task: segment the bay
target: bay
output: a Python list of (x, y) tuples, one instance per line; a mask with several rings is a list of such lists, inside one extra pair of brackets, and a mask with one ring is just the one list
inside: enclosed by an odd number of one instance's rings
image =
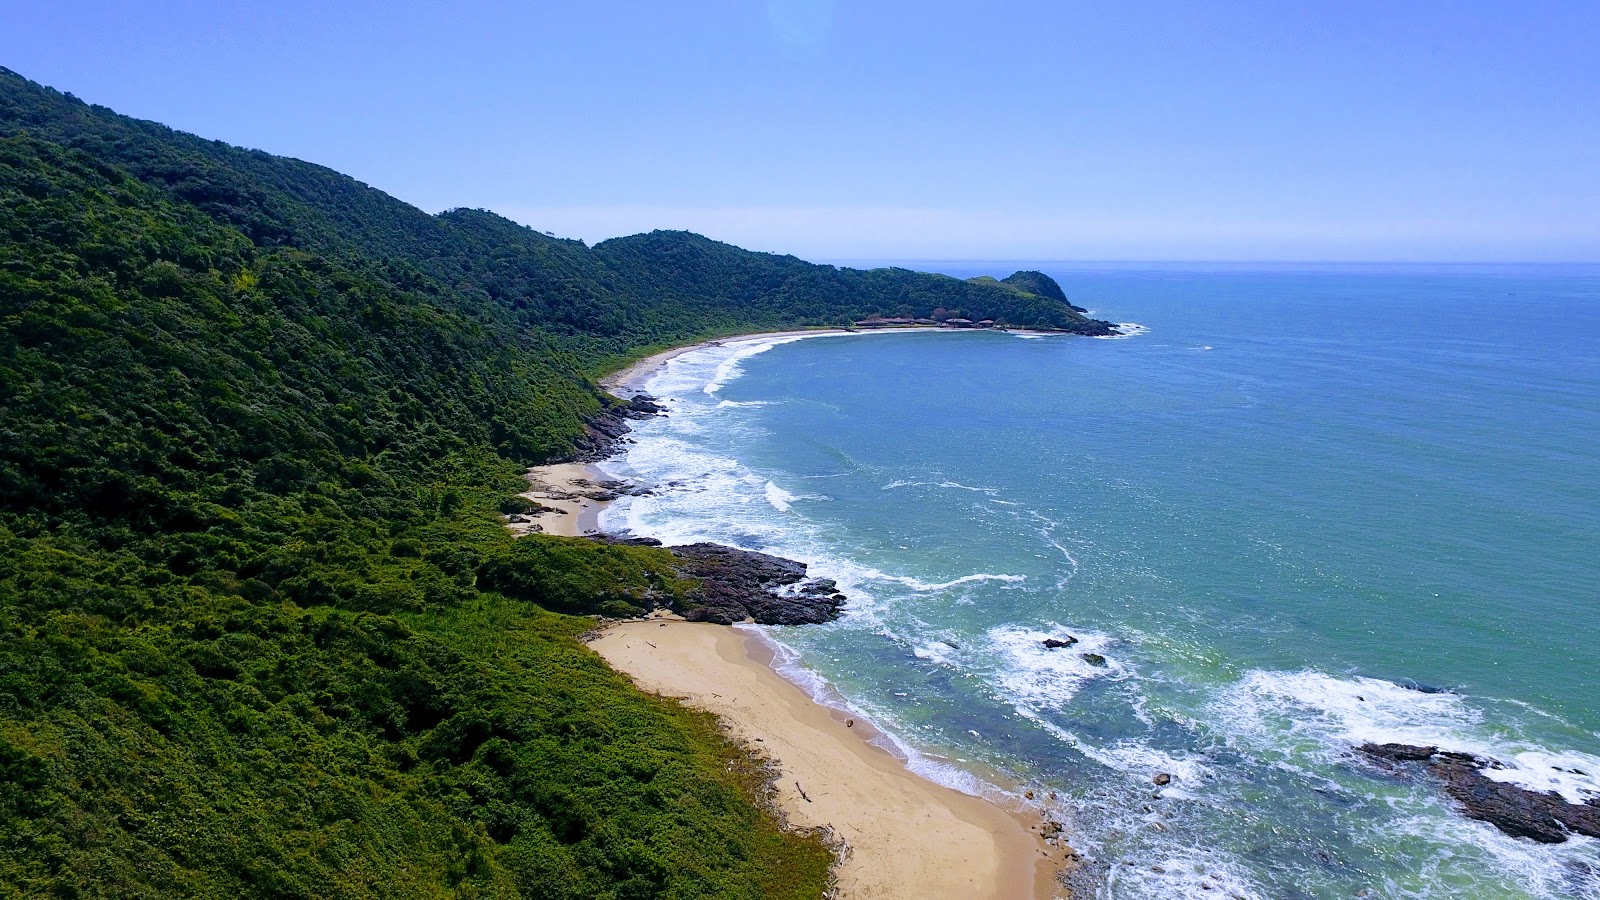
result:
[[(821, 697), (873, 718), (924, 774), (974, 792), (1032, 792), (1087, 856), (1078, 885), (1090, 897), (1178, 897), (1211, 890), (1258, 897), (1600, 897), (1600, 850), (1590, 838), (1539, 846), (1460, 817), (1435, 787), (1378, 772), (1351, 752), (1362, 741), (1426, 743), (1488, 755), (1507, 763), (1506, 777), (1580, 800), (1600, 796), (1600, 646), (1592, 636), (1600, 589), (1600, 268), (1573, 266), (1037, 266), (1100, 317), (1143, 325), (1144, 334), (1112, 340), (985, 333), (868, 334), (724, 343), (675, 358), (648, 385), (672, 414), (640, 425), (628, 453), (607, 466), (658, 489), (609, 509), (604, 526), (679, 542), (707, 539), (788, 555), (839, 581), (852, 601), (847, 616), (829, 626), (767, 630), (786, 650), (786, 671)], [(1006, 275), (1023, 264), (945, 263), (949, 275)], [(1071, 648), (1044, 648), (1048, 636), (1077, 639)]]

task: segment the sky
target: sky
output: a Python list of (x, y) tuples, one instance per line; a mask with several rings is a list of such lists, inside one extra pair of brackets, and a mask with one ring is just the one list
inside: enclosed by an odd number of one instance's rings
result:
[(748, 247), (825, 261), (891, 259), (1600, 261), (1600, 2), (1409, 0), (1322, 2), (850, 2), (846, 0), (691, 0), (660, 2), (123, 2), (0, 3), (0, 65), (94, 103), (205, 136), (325, 164), (432, 212), (459, 206), (488, 208), (538, 229), (591, 241), (658, 228), (683, 228)]

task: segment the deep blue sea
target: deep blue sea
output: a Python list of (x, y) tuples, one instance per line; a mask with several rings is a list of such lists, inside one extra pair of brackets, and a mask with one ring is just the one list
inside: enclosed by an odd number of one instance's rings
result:
[[(847, 615), (829, 626), (763, 629), (784, 648), (785, 671), (820, 697), (873, 719), (922, 773), (973, 792), (1033, 792), (1085, 853), (1084, 897), (1600, 898), (1600, 842), (1584, 838), (1544, 847), (1461, 817), (1435, 786), (1386, 776), (1351, 754), (1365, 740), (1430, 744), (1492, 756), (1508, 765), (1498, 776), (1585, 801), (1600, 789), (1600, 267), (1120, 266), (1037, 264), (1101, 318), (1142, 325), (1145, 333), (1117, 340), (979, 333), (872, 334), (730, 343), (678, 356), (648, 385), (672, 414), (639, 425), (626, 455), (606, 465), (660, 491), (611, 507), (603, 525), (676, 542), (709, 539), (793, 557), (840, 582), (851, 599)], [(951, 275), (1007, 275), (1017, 264), (939, 266)], [(1077, 645), (1049, 651), (1041, 639), (1069, 634)], [(1449, 689), (1424, 694), (1408, 681)]]

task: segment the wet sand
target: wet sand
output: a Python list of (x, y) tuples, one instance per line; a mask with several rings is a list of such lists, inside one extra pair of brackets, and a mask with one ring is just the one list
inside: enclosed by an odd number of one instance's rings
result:
[(727, 626), (657, 619), (619, 623), (604, 630), (589, 644), (616, 669), (629, 675), (642, 689), (675, 698), (718, 715), (732, 735), (772, 759), (780, 771), (777, 802), (791, 823), (805, 827), (829, 826), (848, 849), (837, 869), (839, 900), (891, 900), (1047, 898), (1066, 895), (1054, 876), (1067, 860), (1064, 851), (1047, 845), (1038, 832), (1039, 819), (931, 782), (910, 771), (899, 758), (869, 742), (874, 733), (867, 725), (819, 704), (769, 666), (770, 656), (758, 639)]

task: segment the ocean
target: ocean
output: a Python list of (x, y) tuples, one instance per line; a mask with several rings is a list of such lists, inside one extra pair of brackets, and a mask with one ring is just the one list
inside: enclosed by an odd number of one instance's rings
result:
[[(1142, 326), (1123, 339), (938, 332), (735, 341), (677, 356), (647, 384), (671, 415), (638, 424), (626, 453), (603, 466), (658, 490), (608, 508), (601, 526), (679, 543), (706, 539), (801, 559), (851, 597), (846, 616), (826, 626), (760, 629), (779, 648), (784, 672), (821, 698), (872, 719), (920, 773), (974, 793), (1030, 793), (1087, 858), (1075, 881), (1082, 897), (1600, 898), (1600, 841), (1536, 844), (1460, 816), (1435, 784), (1391, 776), (1355, 757), (1363, 741), (1429, 744), (1491, 756), (1507, 765), (1493, 777), (1557, 791), (1577, 803), (1600, 791), (1600, 307), (1600, 267), (1132, 265), (953, 263), (932, 268), (962, 277), (1040, 267), (1099, 317)], [(1043, 638), (1072, 636), (1074, 646), (1048, 650)]]

